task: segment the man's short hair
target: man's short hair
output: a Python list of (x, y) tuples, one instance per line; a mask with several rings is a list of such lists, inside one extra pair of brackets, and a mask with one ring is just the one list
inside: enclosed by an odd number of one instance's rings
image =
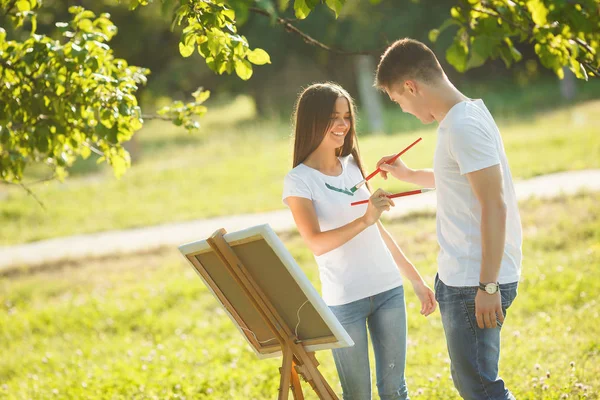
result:
[(382, 56), (376, 71), (376, 75), (375, 86), (381, 89), (390, 88), (397, 83), (412, 79), (423, 81), (431, 83), (443, 77), (444, 73), (435, 55), (430, 48), (421, 42), (409, 38), (405, 38), (396, 41), (388, 47)]

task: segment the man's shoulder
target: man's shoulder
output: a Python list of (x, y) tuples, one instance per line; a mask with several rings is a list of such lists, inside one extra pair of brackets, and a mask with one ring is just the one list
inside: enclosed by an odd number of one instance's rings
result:
[(455, 128), (485, 125), (489, 120), (489, 116), (485, 109), (483, 109), (472, 101), (470, 102), (464, 102), (461, 107), (455, 110), (447, 122), (447, 126), (451, 129)]
[(492, 137), (496, 128), (495, 122), (487, 109), (476, 104), (471, 104), (475, 102), (469, 102), (458, 112), (454, 114), (452, 119), (448, 121), (446, 128), (450, 135), (455, 137), (478, 136)]

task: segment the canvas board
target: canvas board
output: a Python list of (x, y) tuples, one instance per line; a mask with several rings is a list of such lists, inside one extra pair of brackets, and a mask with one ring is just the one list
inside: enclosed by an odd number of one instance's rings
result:
[[(252, 278), (291, 330), (298, 333), (298, 337), (307, 351), (313, 351), (350, 346), (354, 344), (351, 338), (324, 302), (282, 242), (269, 225), (265, 224), (234, 232), (226, 233), (223, 237), (236, 254)], [(237, 281), (233, 278), (205, 239), (179, 246), (180, 251), (222, 307), (259, 358), (281, 356), (280, 345)]]

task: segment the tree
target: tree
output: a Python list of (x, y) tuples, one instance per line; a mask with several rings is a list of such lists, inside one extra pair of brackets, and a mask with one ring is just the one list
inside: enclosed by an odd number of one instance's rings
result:
[[(135, 93), (147, 80), (149, 69), (129, 65), (126, 60), (115, 58), (109, 43), (118, 30), (107, 13), (100, 14), (75, 6), (70, 8), (71, 20), (57, 23), (54, 31), (41, 34), (37, 32), (37, 16), (43, 0), (0, 0), (0, 18), (11, 23), (14, 38), (9, 39), (6, 29), (0, 29), (0, 181), (21, 184), (26, 166), (42, 162), (51, 168), (53, 178), (63, 179), (76, 157), (88, 157), (94, 152), (111, 165), (117, 177), (123, 173), (131, 162), (122, 145), (141, 127), (145, 118), (164, 118), (191, 130), (199, 126), (194, 117), (206, 113), (206, 108), (202, 105), (210, 93), (201, 89), (193, 93), (194, 101), (189, 103), (177, 102), (159, 112), (160, 116), (143, 116)], [(600, 21), (600, 0), (583, 0), (577, 3), (565, 0), (459, 0), (450, 12), (451, 17), (438, 28), (429, 33), (432, 42), (446, 29), (456, 26), (453, 43), (446, 52), (447, 59), (459, 72), (479, 66), (490, 58), (502, 58), (508, 66), (521, 59), (514, 42), (532, 42), (542, 64), (562, 77), (565, 65), (581, 79), (599, 75)], [(294, 23), (308, 17), (322, 3), (338, 16), (347, 0), (264, 0), (161, 0), (163, 8), (172, 15), (172, 29), (181, 29), (179, 52), (185, 58), (197, 51), (215, 74), (235, 74), (244, 81), (252, 77), (254, 65), (271, 63), (267, 52), (259, 48), (252, 49), (246, 38), (238, 33), (238, 27), (252, 13), (269, 18), (272, 25), (279, 25), (309, 44), (336, 54), (347, 55), (363, 53), (329, 46), (298, 29)], [(127, 0), (131, 9), (146, 5), (152, 0)], [(369, 0), (376, 4), (382, 0)]]
[(600, 72), (600, 1), (596, 0), (571, 1), (565, 0), (468, 0), (451, 9), (451, 16), (441, 27), (430, 32), (430, 40), (434, 42), (442, 31), (452, 26), (458, 26), (453, 42), (446, 52), (447, 60), (460, 72), (482, 65), (489, 58), (501, 58), (508, 67), (521, 59), (521, 55), (514, 45), (514, 41), (532, 43), (543, 66), (552, 70), (562, 79), (564, 75), (563, 67), (568, 67), (579, 78), (588, 80), (588, 75), (598, 76)]

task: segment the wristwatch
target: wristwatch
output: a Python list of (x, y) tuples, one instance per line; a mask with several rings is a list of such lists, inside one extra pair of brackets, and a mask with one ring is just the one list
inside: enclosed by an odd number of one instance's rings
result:
[(483, 284), (484, 283), (479, 282), (479, 289), (489, 294), (494, 294), (499, 291), (499, 283), (500, 282)]

